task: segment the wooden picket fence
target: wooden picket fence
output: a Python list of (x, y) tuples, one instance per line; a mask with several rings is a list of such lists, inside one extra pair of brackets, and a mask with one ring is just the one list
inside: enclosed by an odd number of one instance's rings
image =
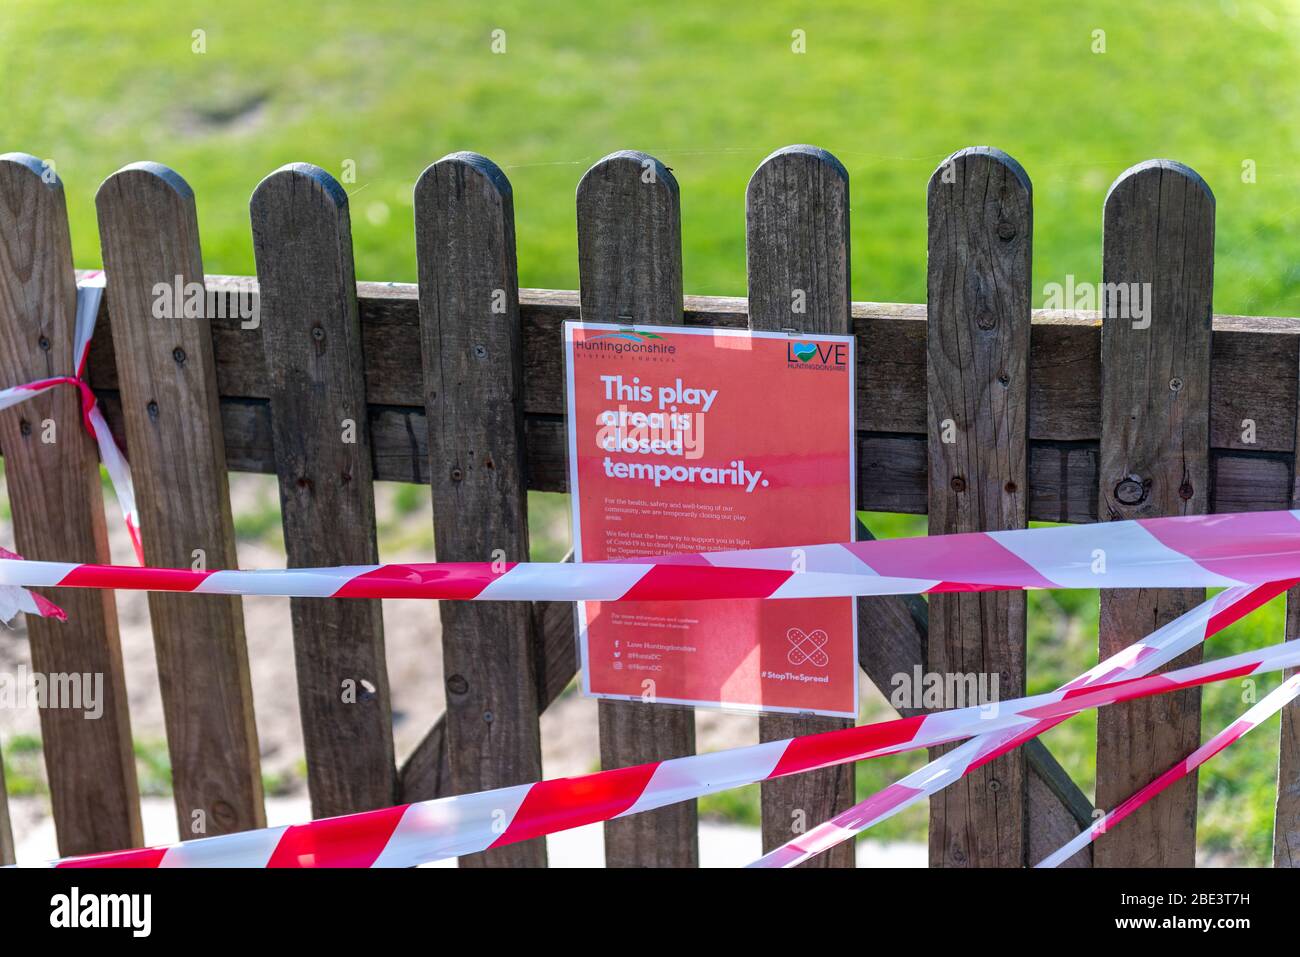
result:
[[(1164, 160), (1135, 166), (1119, 177), (1105, 201), (1103, 282), (1151, 284), (1149, 325), (1128, 320), (1109, 299), (1098, 314), (1032, 311), (1032, 188), (1020, 165), (995, 149), (956, 152), (929, 181), (928, 306), (850, 302), (848, 173), (829, 152), (799, 145), (771, 154), (752, 176), (746, 198), (749, 299), (683, 297), (679, 194), (672, 172), (645, 153), (617, 152), (591, 167), (577, 188), (579, 292), (518, 290), (511, 186), (500, 169), (479, 155), (458, 152), (428, 167), (414, 189), (419, 285), (355, 282), (347, 194), (320, 168), (288, 165), (261, 181), (250, 203), (258, 280), (205, 276), (193, 194), (180, 175), (153, 163), (127, 166), (103, 183), (96, 200), (107, 292), (88, 376), (134, 467), (146, 558), (151, 565), (229, 567), (236, 561), (227, 471), (278, 475), (288, 561), (295, 566), (376, 562), (375, 480), (430, 484), (438, 559), (484, 561), (500, 548), (512, 560), (528, 557), (527, 489), (565, 490), (561, 322), (574, 319), (857, 334), (859, 508), (928, 514), (932, 533), (1023, 528), (1030, 519), (1068, 522), (1295, 507), (1300, 320), (1211, 316), (1214, 197), (1192, 170)], [(573, 609), (568, 603), (442, 603), (447, 710), (408, 761), (396, 766), (379, 602), (296, 599), (291, 609), (312, 812), (318, 817), (530, 781), (542, 775), (539, 716), (575, 676)], [(152, 593), (149, 598), (181, 833), (202, 811), (209, 836), (265, 825), (240, 598)], [(70, 622), (27, 621), (35, 671), (105, 673), (108, 702), (101, 720), (43, 710), (42, 738), (61, 853), (139, 846), (143, 838), (113, 594), (65, 589), (54, 594)], [(75, 279), (62, 184), (32, 156), (0, 156), (0, 382), (9, 385), (70, 371)], [(0, 436), (18, 551), (33, 560), (106, 561), (105, 520), (95, 448), (80, 429), (76, 390), (61, 389), (0, 415)], [(1092, 805), (1038, 741), (979, 769), (931, 802), (931, 864), (1021, 866), (1042, 857), (1091, 820)], [(1003, 696), (1024, 693), (1026, 666), (1025, 596), (1019, 592), (860, 600), (861, 667), (880, 688), (920, 664), (930, 671), (998, 672)], [(1110, 807), (1200, 743), (1198, 691), (1103, 709), (1099, 718), (1097, 803)], [(1196, 787), (1192, 776), (1070, 862), (1074, 865), (1191, 865), (1195, 859)], [(602, 765), (616, 767), (693, 752), (695, 715), (688, 709), (603, 701), (598, 710)], [(697, 806), (690, 802), (606, 824), (609, 865), (697, 865)], [(847, 766), (766, 783), (762, 788), (763, 844), (769, 848), (852, 803), (853, 767)], [(1104, 592), (1099, 652), (1109, 654), (1191, 607), (1197, 591)], [(1283, 718), (1274, 858), (1286, 866), (1300, 853), (1300, 729), (1294, 704)], [(155, 319), (156, 286), (180, 279), (214, 295), (206, 318)], [(468, 865), (543, 866), (546, 848), (539, 839), (462, 860)], [(838, 720), (776, 715), (759, 719), (764, 740), (843, 726)], [(261, 322), (249, 329), (235, 300), (256, 288)], [(340, 703), (339, 684), (350, 677), (374, 689), (353, 705)], [(851, 843), (813, 863), (851, 867)], [(0, 817), (0, 859), (13, 860), (9, 821)], [(32, 423), (58, 422), (60, 441), (45, 445)], [(1300, 601), (1290, 594), (1288, 634), (1296, 634)], [(349, 419), (357, 441), (339, 441)]]

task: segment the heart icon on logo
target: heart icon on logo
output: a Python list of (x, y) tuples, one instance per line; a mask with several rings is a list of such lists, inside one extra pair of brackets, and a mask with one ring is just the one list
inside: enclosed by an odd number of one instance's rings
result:
[(817, 353), (817, 348), (815, 344), (811, 343), (794, 343), (792, 347), (792, 354), (801, 362), (809, 362)]

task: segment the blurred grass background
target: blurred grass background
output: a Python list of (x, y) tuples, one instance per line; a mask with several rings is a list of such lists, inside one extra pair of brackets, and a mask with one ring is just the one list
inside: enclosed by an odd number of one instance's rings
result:
[[(341, 177), (349, 165), (358, 277), (379, 280), (414, 280), (411, 189), (423, 167), (452, 150), (476, 149), (504, 167), (514, 186), (522, 285), (576, 288), (573, 191), (584, 169), (616, 148), (646, 149), (670, 165), (681, 186), (686, 290), (700, 294), (744, 295), (743, 196), (748, 176), (770, 150), (799, 141), (824, 146), (845, 162), (852, 184), (852, 268), (855, 299), (920, 302), (924, 297), (926, 181), (945, 155), (966, 145), (993, 144), (1020, 159), (1035, 184), (1035, 284), (1099, 275), (1100, 211), (1107, 186), (1129, 165), (1155, 156), (1179, 159), (1201, 172), (1218, 196), (1216, 307), (1221, 312), (1300, 314), (1296, 245), (1288, 227), (1297, 208), (1300, 87), (1290, 81), (1300, 64), (1297, 2), (992, 2), (966, 6), (929, 0), (800, 4), (753, 0), (742, 9), (712, 0), (681, 4), (441, 3), (141, 2), (115, 7), (109, 18), (99, 3), (7, 0), (0, 18), (1, 150), (22, 150), (53, 161), (66, 184), (78, 265), (100, 263), (92, 196), (102, 179), (126, 163), (150, 158), (182, 172), (196, 191), (207, 271), (252, 274), (247, 200), (260, 178), (287, 161), (311, 161)], [(794, 30), (805, 31), (806, 53), (791, 52)], [(505, 53), (492, 53), (492, 31), (504, 30)], [(1255, 183), (1241, 179), (1245, 161), (1255, 163)], [(192, 52), (196, 30), (202, 30), (207, 52)], [(1102, 30), (1106, 52), (1092, 52)]]
[[(1218, 198), (1215, 311), (1268, 315), (1300, 315), (1300, 247), (1291, 224), (1300, 205), (1299, 124), (1300, 4), (1275, 0), (1149, 4), (990, 2), (968, 7), (926, 0), (805, 5), (755, 0), (741, 8), (711, 0), (682, 4), (439, 3), (141, 2), (106, 10), (100, 3), (6, 0), (0, 19), (0, 151), (26, 151), (53, 162), (65, 184), (78, 267), (101, 263), (92, 197), (102, 179), (124, 164), (149, 158), (177, 169), (195, 188), (207, 272), (252, 274), (247, 199), (261, 177), (288, 161), (313, 161), (341, 178), (350, 195), (358, 278), (414, 281), (411, 188), (424, 166), (454, 149), (482, 151), (505, 169), (514, 186), (521, 284), (529, 287), (577, 287), (573, 191), (584, 169), (616, 148), (646, 149), (672, 167), (682, 189), (685, 288), (692, 294), (744, 295), (743, 200), (747, 178), (767, 153), (789, 143), (810, 142), (835, 152), (852, 176), (852, 287), (855, 299), (920, 302), (925, 297), (925, 181), (947, 153), (967, 145), (994, 144), (1018, 158), (1034, 181), (1036, 284), (1099, 279), (1101, 206), (1107, 187), (1127, 166), (1155, 156), (1182, 160), (1203, 174)], [(1269, 860), (1278, 721), (1274, 719), (1210, 763), (1200, 776), (1202, 850), (1245, 864)], [(1030, 692), (1045, 690), (1096, 662), (1096, 593), (1055, 592), (1030, 599)], [(1050, 732), (1048, 743), (1088, 793), (1092, 786), (1095, 719), (1083, 715)], [(1265, 644), (1281, 635), (1282, 607), (1277, 601), (1211, 642), (1213, 656)], [(562, 556), (563, 499), (533, 496), (537, 558)], [(1216, 732), (1244, 709), (1241, 686), (1229, 683), (1205, 690), (1206, 733)], [(917, 756), (861, 764), (859, 789), (876, 789), (918, 764)], [(421, 535), (400, 519), (426, 493), (402, 491), (382, 533), (412, 545)], [(755, 793), (738, 792), (705, 806), (717, 815), (756, 820)], [(924, 812), (913, 810), (873, 831), (876, 836), (924, 839)], [(923, 517), (874, 516), (872, 528), (880, 537), (924, 532)], [(40, 749), (14, 740), (4, 749), (12, 786), (23, 779), (21, 762)], [(243, 537), (277, 534), (278, 515), (239, 515)], [(791, 50), (795, 30), (804, 31), (806, 53)], [(492, 52), (494, 30), (504, 31), (505, 53)]]

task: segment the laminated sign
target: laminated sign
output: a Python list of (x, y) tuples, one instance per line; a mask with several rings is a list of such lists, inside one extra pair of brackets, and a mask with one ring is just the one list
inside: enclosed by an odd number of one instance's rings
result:
[[(795, 545), (851, 541), (854, 527), (853, 337), (683, 328), (570, 323), (565, 326), (570, 490), (576, 560), (588, 562), (786, 546), (791, 550), (772, 559), (783, 572), (801, 571), (802, 552)], [(855, 604), (849, 597), (771, 601), (751, 600), (580, 602), (577, 618), (584, 692), (600, 697), (766, 711), (856, 716), (858, 666)], [(710, 563), (707, 553), (659, 571), (690, 582), (692, 564)]]

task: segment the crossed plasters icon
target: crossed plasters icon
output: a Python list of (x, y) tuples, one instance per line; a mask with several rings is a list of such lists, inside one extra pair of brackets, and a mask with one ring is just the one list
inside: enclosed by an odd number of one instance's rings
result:
[(806, 634), (801, 628), (790, 628), (787, 632), (787, 639), (791, 646), (787, 654), (788, 661), (793, 665), (811, 664), (817, 667), (826, 667), (829, 662), (829, 657), (824, 647), (828, 640), (828, 634), (820, 628)]

